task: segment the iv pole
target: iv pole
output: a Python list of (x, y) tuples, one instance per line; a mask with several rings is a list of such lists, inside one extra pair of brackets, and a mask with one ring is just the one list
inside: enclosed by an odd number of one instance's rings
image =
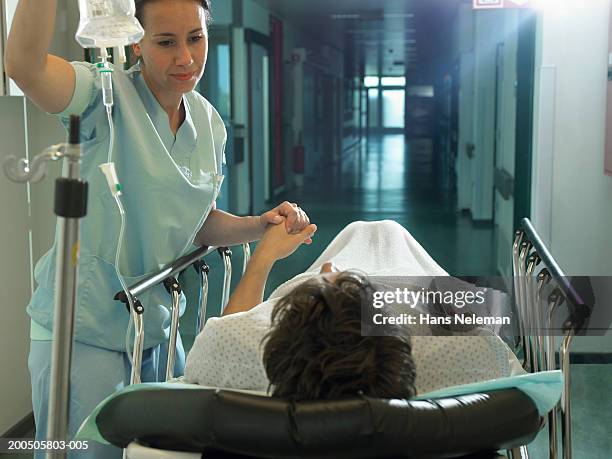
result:
[[(56, 145), (49, 148), (35, 158), (31, 163), (24, 159), (17, 161), (14, 156), (7, 157), (3, 164), (5, 173), (10, 180), (21, 183), (29, 181), (34, 182), (41, 181), (46, 172), (46, 162), (63, 158), (66, 160), (67, 176), (56, 179), (54, 209), (59, 225), (56, 267), (53, 334), (47, 439), (54, 442), (63, 442), (68, 440), (69, 405), (70, 399), (70, 372), (73, 342), (77, 284), (77, 271), (79, 251), (80, 219), (86, 216), (88, 184), (80, 179), (80, 117), (70, 116), (69, 143), (66, 145)], [(66, 449), (47, 450), (46, 458), (51, 459), (66, 458)]]
[[(67, 177), (56, 180), (54, 211), (58, 218), (59, 234), (57, 251), (55, 289), (55, 300), (49, 407), (47, 434), (48, 440), (67, 440), (70, 398), (70, 375), (74, 330), (77, 284), (77, 272), (79, 253), (80, 219), (86, 216), (88, 184), (80, 179), (80, 118), (72, 115), (70, 123), (69, 143), (65, 157), (67, 161)], [(47, 459), (66, 458), (66, 450), (47, 451)]]

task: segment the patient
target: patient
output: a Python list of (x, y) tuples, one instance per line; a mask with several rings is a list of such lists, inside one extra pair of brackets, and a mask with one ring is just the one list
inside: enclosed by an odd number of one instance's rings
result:
[(210, 319), (196, 339), (186, 361), (185, 381), (208, 386), (253, 390), (298, 400), (317, 399), (334, 399), (359, 394), (387, 398), (405, 398), (450, 386), (509, 376), (518, 362), (506, 345), (490, 331), (482, 330), (481, 336), (423, 336), (406, 332), (406, 327), (387, 330), (389, 336), (374, 337), (362, 336), (360, 302), (371, 295), (375, 288), (361, 272), (369, 276), (448, 276), (445, 272), (401, 225), (390, 221), (352, 223), (343, 229), (310, 267), (275, 290), (266, 301), (262, 301), (265, 283), (274, 263), (292, 253), (317, 230), (313, 224), (298, 235), (287, 235), (281, 224), (270, 228), (259, 243), (241, 281), (231, 297), (223, 317)]

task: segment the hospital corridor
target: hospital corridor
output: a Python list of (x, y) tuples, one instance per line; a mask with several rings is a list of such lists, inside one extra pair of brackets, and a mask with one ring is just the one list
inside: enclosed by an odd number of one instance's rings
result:
[(0, 261), (3, 284), (0, 299), (0, 458), (186, 459), (311, 458), (609, 459), (612, 445), (612, 0), (0, 0)]

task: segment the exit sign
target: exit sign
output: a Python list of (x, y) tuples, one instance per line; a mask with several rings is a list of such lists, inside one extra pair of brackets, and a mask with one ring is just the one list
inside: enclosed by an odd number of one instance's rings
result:
[(525, 8), (532, 7), (537, 0), (473, 0), (473, 9), (494, 9)]

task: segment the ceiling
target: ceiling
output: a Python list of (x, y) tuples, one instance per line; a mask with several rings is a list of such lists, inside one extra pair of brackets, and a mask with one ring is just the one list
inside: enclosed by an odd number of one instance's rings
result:
[(408, 70), (419, 62), (435, 59), (436, 55), (444, 51), (451, 36), (451, 24), (459, 4), (468, 0), (255, 0), (280, 17), (295, 24), (313, 37), (317, 37), (337, 48), (353, 52), (356, 59), (364, 65), (366, 75), (379, 75), (379, 69), (387, 76), (405, 75)]

